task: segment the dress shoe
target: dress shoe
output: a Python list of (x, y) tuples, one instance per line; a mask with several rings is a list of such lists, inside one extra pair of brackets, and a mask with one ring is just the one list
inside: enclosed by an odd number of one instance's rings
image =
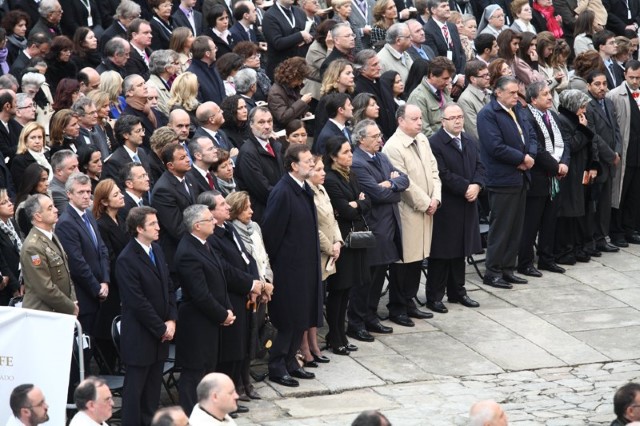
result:
[(590, 261), (592, 259), (591, 258), (588, 254), (581, 250), (577, 251), (576, 250), (575, 257), (578, 262), (586, 263)]
[(544, 270), (556, 273), (562, 273), (566, 272), (566, 270), (555, 263), (540, 263), (539, 261), (538, 265), (538, 269)]
[(318, 363), (312, 360), (313, 361), (305, 361), (304, 366), (304, 367), (309, 368), (318, 368)]
[(312, 354), (313, 358), (316, 363), (329, 363), (330, 361), (331, 360), (327, 357), (323, 355), (317, 355), (313, 353)]
[(242, 395), (239, 395), (238, 400), (245, 402), (250, 402), (251, 400), (251, 398), (243, 393)]
[(247, 413), (250, 411), (248, 407), (240, 405), (237, 405), (237, 408), (235, 412), (239, 414)]
[[(619, 247), (628, 247), (628, 243), (627, 245), (622, 245), (618, 246), (618, 244), (615, 244), (612, 239), (613, 244), (605, 243), (598, 244), (596, 245), (596, 249), (601, 252), (609, 252), (607, 253), (619, 252)], [(627, 242), (623, 240), (618, 242), (622, 244)]]
[(537, 278), (542, 277), (542, 273), (532, 265), (530, 265), (524, 268), (519, 268), (518, 271), (521, 274), (532, 277), (536, 277)]
[[(625, 238), (621, 237), (612, 237), (611, 240), (611, 244), (618, 247), (628, 247), (628, 243)], [(600, 247), (600, 243), (596, 248), (601, 251), (607, 252), (607, 250), (602, 250)], [(601, 245), (604, 246), (608, 243), (604, 243), (604, 244)]]
[(297, 387), (299, 386), (299, 382), (289, 375), (284, 375), (286, 376), (269, 376), (269, 380), (280, 385), (290, 387)]
[(399, 325), (407, 327), (415, 327), (415, 323), (405, 314), (401, 315), (395, 316), (391, 316), (390, 315), (389, 320)]
[(350, 351), (345, 347), (347, 346), (339, 346), (341, 347), (333, 348), (332, 350), (334, 354), (339, 355), (346, 355), (346, 356), (350, 355)]
[(600, 257), (602, 256), (602, 252), (594, 248), (587, 247), (583, 247), (583, 249), (582, 250), (587, 254), (592, 257)]
[(502, 277), (496, 276), (491, 277), (485, 276), (483, 279), (483, 283), (490, 286), (498, 288), (507, 289), (511, 289), (512, 285), (505, 281)]
[(476, 301), (472, 299), (467, 295), (464, 295), (457, 300), (456, 303), (460, 303), (462, 305), (466, 307), (475, 308), (480, 306), (480, 304)]
[(638, 233), (633, 233), (635, 234), (632, 234), (625, 236), (625, 240), (630, 244), (640, 244), (640, 235), (636, 234)]
[(358, 347), (356, 345), (349, 343), (348, 343), (344, 346), (351, 352), (353, 352), (358, 351)]
[(390, 334), (393, 332), (393, 328), (383, 325), (381, 322), (377, 321), (377, 322), (370, 324), (365, 325), (367, 331), (372, 332), (383, 334)]
[(247, 390), (245, 388), (245, 393), (250, 399), (255, 400), (260, 400), (261, 398), (259, 394), (253, 389)]
[(525, 284), (529, 282), (526, 279), (519, 277), (512, 273), (507, 273), (509, 274), (503, 274), (503, 280), (507, 282), (507, 283), (516, 284)]
[(308, 372), (302, 368), (289, 372), (291, 376), (300, 379), (312, 379), (316, 378), (314, 373)]
[(448, 310), (442, 301), (436, 301), (430, 302), (432, 301), (427, 301), (426, 305), (428, 309), (429, 309), (435, 312), (444, 314), (448, 312)]
[(375, 340), (373, 336), (370, 335), (368, 331), (367, 331), (363, 329), (361, 330), (348, 330), (346, 331), (346, 335), (354, 339), (364, 342), (372, 342)]
[(233, 419), (239, 418), (238, 417), (238, 416), (237, 412), (233, 412), (229, 413), (229, 416)]
[(556, 261), (557, 264), (568, 265), (575, 265), (576, 263), (576, 259), (574, 255), (572, 254), (566, 254), (557, 258)]
[(411, 318), (420, 319), (428, 319), (433, 318), (433, 314), (429, 312), (425, 312), (415, 308), (412, 309), (408, 309), (407, 312), (407, 316)]

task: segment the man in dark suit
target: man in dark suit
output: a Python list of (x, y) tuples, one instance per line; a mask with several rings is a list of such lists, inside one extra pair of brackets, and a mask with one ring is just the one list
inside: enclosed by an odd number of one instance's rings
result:
[(38, 20), (33, 22), (34, 24), (29, 33), (29, 35), (41, 32), (47, 35), (50, 39), (63, 34), (60, 26), (60, 22), (63, 15), (63, 9), (60, 2), (57, 0), (44, 0), (39, 3), (38, 11), (40, 16)]
[(51, 196), (58, 211), (63, 212), (65, 211), (69, 202), (68, 196), (65, 185), (69, 177), (78, 171), (78, 160), (77, 155), (71, 150), (65, 149), (56, 152), (51, 158), (50, 162), (53, 173), (53, 177), (50, 183), (49, 189), (51, 193)]
[(617, 53), (617, 46), (614, 33), (608, 30), (604, 30), (593, 34), (593, 47), (600, 55), (607, 71), (605, 74), (606, 76), (608, 89), (612, 90), (624, 82), (624, 71), (617, 63), (614, 57)]
[[(373, 120), (365, 119), (356, 125), (353, 132), (353, 138), (358, 147), (354, 148), (352, 169), (362, 190), (371, 201), (371, 209), (366, 215), (367, 224), (376, 237), (377, 243), (376, 247), (368, 250), (367, 256), (371, 274), (371, 284), (351, 289), (347, 335), (364, 334), (361, 332), (391, 333), (393, 329), (380, 323), (377, 311), (383, 285), (389, 264), (401, 260), (402, 250), (399, 204), (402, 193), (410, 186), (407, 175), (397, 170), (391, 163), (386, 155), (380, 152), (382, 138), (380, 130)], [(391, 276), (389, 286), (397, 286)]]
[(12, 90), (6, 89), (2, 89), (0, 92), (0, 151), (2, 154), (2, 159), (7, 158), (11, 159), (15, 156), (20, 134), (14, 124), (12, 127), (11, 122), (16, 113), (16, 95)]
[(300, 346), (305, 329), (317, 326), (322, 323), (322, 293), (317, 216), (312, 192), (305, 180), (309, 178), (313, 172), (313, 157), (307, 145), (291, 145), (285, 154), (285, 167), (288, 173), (281, 178), (270, 193), (263, 224), (264, 241), (278, 287), (268, 307), (271, 319), (278, 330), (278, 334), (269, 352), (269, 378), (272, 382), (291, 387), (300, 386), (295, 378), (306, 379), (315, 378), (314, 374), (306, 371), (299, 366), (295, 356)]
[(150, 143), (151, 136), (157, 128), (164, 126), (167, 122), (166, 117), (156, 109), (148, 107), (147, 92), (147, 88), (144, 80), (141, 75), (133, 74), (125, 78), (123, 84), (124, 92), (127, 105), (122, 114), (123, 115), (132, 115), (138, 117), (144, 129), (143, 136), (143, 146), (148, 152), (151, 148)]
[(468, 0), (449, 0), (450, 10), (459, 12), (462, 15), (467, 14), (477, 16), (475, 2)]
[(406, 22), (410, 32), (411, 46), (406, 51), (415, 62), (418, 59), (423, 59), (429, 61), (437, 56), (435, 52), (429, 46), (425, 44), (426, 39), (423, 26), (415, 19), (411, 19)]
[(204, 137), (193, 138), (189, 145), (189, 150), (191, 153), (193, 162), (192, 167), (187, 173), (195, 184), (196, 190), (198, 194), (215, 189), (215, 183), (216, 179), (210, 171), (211, 167), (218, 159), (217, 149), (210, 138)]
[(217, 149), (221, 149), (229, 152), (232, 158), (237, 157), (239, 150), (228, 139), (225, 133), (220, 128), (224, 122), (224, 118), (220, 108), (215, 102), (206, 102), (199, 105), (196, 111), (196, 116), (199, 126), (194, 133), (192, 140), (203, 137), (209, 138)]
[(123, 79), (127, 76), (127, 73), (125, 67), (127, 61), (130, 55), (131, 47), (129, 43), (125, 39), (118, 36), (115, 36), (106, 42), (103, 48), (103, 58), (101, 64), (96, 69), (97, 72), (101, 74), (107, 71), (117, 71)]
[(27, 66), (32, 57), (43, 56), (49, 52), (51, 40), (47, 34), (42, 32), (37, 32), (29, 35), (27, 39), (27, 45), (26, 49), (22, 50), (11, 65), (10, 72), (16, 79), (21, 79), (24, 70)]
[(211, 38), (207, 36), (199, 36), (194, 41), (192, 47), (192, 53), (193, 57), (192, 62), (187, 71), (193, 72), (198, 78), (198, 100), (202, 102), (212, 101), (219, 105), (225, 97), (225, 91), (224, 84), (215, 66), (216, 54), (216, 48), (215, 44)]
[(326, 141), (333, 136), (345, 136), (351, 144), (351, 133), (346, 126), (346, 122), (353, 117), (353, 107), (349, 95), (345, 93), (332, 93), (325, 96), (326, 100), (325, 106), (329, 120), (328, 120), (315, 140), (312, 149), (313, 153), (317, 155), (324, 155)]
[(150, 49), (152, 37), (152, 31), (149, 22), (143, 19), (137, 18), (132, 21), (127, 28), (127, 33), (131, 48), (130, 55), (125, 65), (126, 74), (131, 75), (136, 74), (141, 76), (145, 81), (149, 79), (150, 74), (149, 65), (149, 58), (152, 53)]
[(190, 28), (194, 37), (201, 35), (203, 27), (203, 17), (202, 13), (194, 8), (197, 2), (196, 0), (181, 0), (180, 4), (172, 16), (173, 22), (175, 27), (185, 27)]
[(537, 150), (537, 142), (535, 132), (524, 116), (522, 109), (518, 103), (518, 83), (512, 76), (503, 76), (496, 82), (495, 98), (478, 113), (478, 132), (480, 136), (481, 159), (486, 171), (486, 182), (491, 210), (486, 257), (486, 270), (483, 282), (493, 287), (509, 289), (515, 284), (524, 284), (528, 281), (515, 275), (516, 260), (524, 218), (527, 186), (530, 181), (529, 171), (534, 164)]
[(254, 43), (258, 43), (256, 32), (253, 26), (256, 22), (257, 17), (256, 14), (256, 6), (250, 1), (243, 0), (235, 4), (233, 12), (233, 16), (236, 22), (229, 30), (235, 43), (242, 41), (250, 41)]
[(7, 306), (11, 298), (20, 293), (20, 283), (19, 278), (21, 273), (20, 258), (20, 252), (23, 244), (17, 223), (14, 218), (14, 205), (8, 197), (8, 192), (0, 188), (0, 222), (0, 262), (0, 271), (2, 275), (2, 283), (4, 287), (0, 292), (0, 306)]
[(278, 64), (291, 57), (298, 56), (305, 57), (309, 44), (314, 40), (310, 32), (304, 31), (306, 20), (304, 12), (297, 7), (293, 6), (294, 0), (277, 0), (273, 6), (265, 13), (262, 25), (262, 30), (269, 47), (267, 51), (267, 64), (266, 73), (273, 81), (274, 75), (274, 71)]
[(123, 115), (115, 122), (114, 131), (117, 141), (120, 146), (109, 156), (104, 161), (103, 170), (101, 176), (105, 178), (112, 178), (122, 187), (124, 182), (120, 179), (123, 166), (132, 162), (139, 163), (143, 166), (147, 173), (151, 172), (148, 155), (141, 147), (144, 140), (145, 131), (138, 117), (131, 115)]
[[(63, 33), (71, 37), (79, 27), (90, 27), (98, 38), (104, 31), (102, 23), (102, 17), (96, 0), (59, 0), (64, 12), (61, 19), (60, 25)], [(88, 8), (85, 4), (89, 4)]]
[(117, 212), (124, 222), (130, 210), (135, 207), (149, 206), (148, 198), (150, 187), (150, 178), (148, 173), (141, 163), (132, 162), (123, 165), (120, 172), (120, 180), (123, 184), (124, 192), (123, 191), (125, 205)]
[(337, 59), (344, 59), (353, 62), (353, 52), (356, 45), (353, 31), (349, 23), (342, 22), (335, 25), (331, 30), (331, 35), (334, 41), (334, 47), (324, 60), (319, 70), (321, 76), (324, 76), (325, 71), (332, 62)]
[(640, 23), (640, 3), (632, 0), (628, 1), (622, 0), (603, 0), (602, 3), (608, 12), (607, 19), (606, 28), (611, 31), (617, 36), (623, 36), (626, 29), (637, 33)]
[[(612, 198), (612, 184), (616, 169), (620, 162), (622, 150), (622, 139), (619, 127), (616, 120), (614, 106), (611, 100), (606, 98), (608, 82), (608, 76), (595, 71), (587, 76), (588, 93), (591, 99), (587, 107), (586, 116), (589, 129), (593, 131), (597, 145), (599, 162), (601, 167), (592, 190), (597, 198), (594, 223), (589, 224), (589, 236), (593, 235), (595, 247), (589, 247), (601, 251), (611, 252), (617, 250), (606, 242), (606, 237), (609, 233), (610, 225)], [(615, 246), (625, 247), (629, 244), (623, 239), (615, 239), (610, 242)], [(589, 260), (587, 255), (585, 261)]]
[(140, 16), (140, 12), (141, 10), (139, 5), (132, 1), (121, 1), (116, 10), (116, 18), (110, 26), (103, 33), (99, 40), (99, 49), (104, 56), (105, 45), (115, 37), (127, 38), (127, 25)]
[(247, 191), (250, 196), (252, 208), (254, 212), (253, 219), (260, 224), (262, 217), (270, 192), (280, 179), (284, 173), (280, 142), (270, 139), (273, 128), (273, 119), (270, 111), (265, 107), (257, 107), (248, 115), (252, 134), (242, 146), (237, 158), (235, 171), (238, 188)]
[(88, 96), (84, 96), (75, 101), (71, 109), (78, 117), (78, 122), (80, 129), (80, 133), (76, 140), (76, 146), (79, 147), (87, 145), (92, 145), (98, 149), (102, 155), (101, 159), (106, 159), (110, 153), (109, 147), (106, 138), (96, 132), (95, 129), (98, 123), (97, 107)]
[(168, 260), (171, 273), (175, 273), (174, 255), (177, 246), (185, 231), (182, 213), (188, 206), (194, 204), (197, 196), (197, 187), (187, 174), (191, 167), (190, 161), (184, 148), (177, 144), (169, 144), (162, 151), (162, 159), (167, 169), (156, 183), (152, 191), (151, 204), (157, 211), (158, 218), (160, 222), (160, 244)]
[(558, 206), (557, 197), (552, 188), (554, 178), (561, 179), (567, 175), (570, 156), (570, 150), (568, 136), (563, 137), (558, 124), (560, 118), (552, 111), (553, 101), (550, 89), (545, 81), (531, 83), (527, 86), (526, 99), (529, 106), (525, 111), (525, 115), (535, 131), (538, 146), (535, 164), (530, 171), (531, 175), (531, 182), (527, 193), (524, 222), (518, 256), (518, 272), (528, 276), (541, 277), (542, 273), (533, 266), (534, 256), (534, 245), (537, 236), (538, 269), (559, 273), (565, 272), (564, 268), (558, 266), (555, 262), (554, 253), (556, 221)]
[[(453, 61), (458, 74), (463, 74), (466, 62), (466, 57), (457, 28), (454, 24), (448, 22), (451, 12), (449, 8), (448, 0), (429, 0), (427, 4), (427, 8), (431, 14), (431, 18), (427, 22), (424, 28), (425, 34), (425, 44), (429, 46), (439, 56), (447, 57)], [(464, 86), (464, 80), (459, 85)], [(454, 82), (457, 83), (456, 78)]]
[(55, 230), (69, 259), (69, 268), (75, 287), (80, 309), (79, 320), (85, 333), (92, 336), (93, 330), (100, 305), (109, 295), (110, 270), (109, 265), (109, 254), (100, 234), (97, 224), (91, 213), (91, 183), (89, 177), (81, 173), (77, 173), (70, 176), (65, 185), (69, 199), (69, 204), (60, 217)]
[(123, 395), (122, 414), (122, 424), (149, 425), (159, 403), (164, 363), (169, 354), (169, 342), (174, 338), (177, 316), (175, 293), (163, 251), (155, 242), (158, 238), (160, 229), (155, 209), (148, 207), (136, 207), (130, 211), (127, 220), (127, 227), (133, 238), (121, 253), (116, 262), (116, 278), (119, 285), (122, 304), (122, 320), (120, 345), (122, 362), (126, 367)]

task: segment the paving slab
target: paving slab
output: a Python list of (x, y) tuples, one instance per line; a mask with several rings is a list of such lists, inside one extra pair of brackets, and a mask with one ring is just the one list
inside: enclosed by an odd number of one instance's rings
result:
[(566, 363), (546, 351), (528, 340), (523, 338), (516, 338), (509, 341), (482, 341), (470, 345), (475, 350), (497, 365), (506, 370), (522, 370), (530, 368), (544, 368), (567, 365)]
[(360, 364), (372, 372), (384, 381), (392, 383), (400, 383), (435, 379), (434, 375), (426, 372), (419, 366), (402, 355), (397, 354), (393, 355), (381, 355), (358, 357), (357, 360)]
[(640, 325), (640, 311), (634, 308), (629, 307), (622, 308), (604, 309), (543, 315), (540, 317), (561, 329), (568, 332), (606, 329)]
[(640, 326), (627, 327), (607, 329), (606, 332), (599, 330), (593, 330), (576, 332), (570, 333), (575, 337), (584, 342), (613, 360), (623, 360), (640, 358), (640, 347), (636, 338), (623, 338), (623, 336), (637, 336), (640, 331)]
[(565, 275), (567, 275), (582, 283), (586, 284), (598, 290), (605, 291), (624, 288), (636, 288), (640, 287), (638, 280), (623, 273), (609, 267), (600, 267), (602, 268), (593, 269), (575, 268), (567, 271)]
[(604, 256), (598, 259), (601, 264), (620, 272), (638, 270), (640, 270), (640, 257), (637, 256), (631, 253), (627, 252), (627, 255), (620, 255), (620, 254), (609, 256)]
[(631, 288), (618, 290), (613, 290), (606, 293), (611, 296), (630, 306), (640, 310), (640, 286), (635, 288)]
[[(486, 308), (481, 311), (465, 308), (457, 305), (464, 309), (452, 311), (444, 315), (435, 313), (435, 317), (429, 321), (440, 330), (451, 336), (455, 336), (456, 340), (466, 344), (487, 340), (495, 341), (498, 340), (510, 340), (518, 337), (517, 335), (498, 322), (484, 315), (490, 309)], [(451, 305), (456, 306), (456, 304)]]

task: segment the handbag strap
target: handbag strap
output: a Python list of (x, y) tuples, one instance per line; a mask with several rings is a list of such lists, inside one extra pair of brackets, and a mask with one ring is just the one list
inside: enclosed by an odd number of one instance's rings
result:
[[(365, 226), (365, 231), (369, 231), (370, 230), (367, 223), (365, 218), (363, 214), (361, 212), (360, 215)], [(352, 223), (351, 232), (355, 232), (354, 220)]]

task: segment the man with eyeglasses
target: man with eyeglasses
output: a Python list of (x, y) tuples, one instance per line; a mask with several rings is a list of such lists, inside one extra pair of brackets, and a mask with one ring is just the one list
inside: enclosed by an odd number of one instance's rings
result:
[(108, 426), (106, 422), (111, 417), (114, 403), (111, 392), (106, 382), (101, 378), (90, 376), (81, 382), (74, 391), (74, 401), (78, 411), (71, 421), (69, 426)]
[(10, 396), (9, 404), (13, 415), (7, 423), (7, 426), (35, 426), (45, 423), (49, 420), (48, 409), (49, 407), (40, 388), (31, 384), (21, 384), (13, 389)]
[(619, 388), (614, 395), (613, 399), (614, 411), (616, 415), (616, 419), (611, 424), (611, 426), (622, 426), (634, 422), (640, 421), (640, 384), (632, 382)]
[(469, 83), (467, 87), (460, 96), (457, 102), (462, 109), (465, 115), (464, 126), (464, 131), (478, 141), (477, 120), (477, 116), (479, 112), (490, 100), (490, 78), (487, 64), (478, 60), (474, 60), (467, 63), (465, 69), (465, 78)]
[(113, 71), (118, 72), (123, 79), (127, 76), (125, 65), (130, 56), (130, 45), (124, 38), (118, 37), (113, 37), (105, 43), (103, 50), (103, 58), (101, 64), (96, 69), (97, 72), (101, 74), (107, 71)]
[(353, 63), (353, 51), (355, 47), (355, 36), (349, 23), (340, 23), (331, 28), (331, 36), (334, 42), (334, 48), (325, 59), (320, 68), (320, 74), (323, 75), (330, 63), (337, 59), (345, 59)]
[(106, 139), (106, 134), (96, 132), (95, 127), (98, 123), (98, 116), (97, 109), (93, 101), (87, 97), (81, 97), (71, 106), (71, 110), (78, 116), (78, 121), (80, 128), (80, 132), (75, 145), (79, 148), (88, 145), (94, 145), (101, 153), (104, 160), (110, 155), (109, 146)]
[(33, 98), (26, 93), (18, 93), (16, 96), (16, 112), (14, 117), (9, 122), (9, 132), (15, 132), (19, 135), (25, 125), (35, 120), (36, 116), (36, 105), (33, 100)]
[(59, 25), (63, 15), (63, 10), (61, 4), (56, 0), (43, 0), (39, 3), (38, 12), (40, 16), (38, 20), (31, 29), (29, 35), (41, 32), (47, 34), (50, 39), (63, 34)]
[(407, 23), (397, 23), (390, 26), (386, 34), (386, 43), (378, 53), (378, 57), (380, 60), (380, 64), (383, 73), (387, 71), (397, 71), (403, 82), (406, 82), (413, 60), (407, 51), (412, 45), (411, 38), (411, 34)]
[(593, 47), (599, 54), (604, 64), (607, 71), (606, 72), (607, 86), (609, 90), (612, 90), (624, 82), (624, 70), (616, 62), (613, 57), (616, 55), (618, 50), (614, 33), (608, 30), (604, 30), (593, 34)]

